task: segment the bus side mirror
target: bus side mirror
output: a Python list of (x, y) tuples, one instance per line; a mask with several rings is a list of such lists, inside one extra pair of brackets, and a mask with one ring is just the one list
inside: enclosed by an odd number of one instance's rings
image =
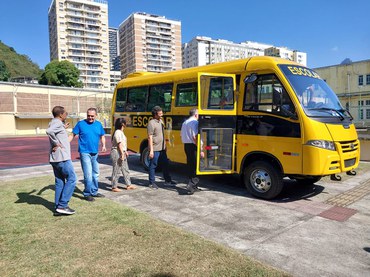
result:
[(254, 82), (257, 78), (257, 74), (254, 73), (250, 75), (245, 77), (245, 79), (243, 80), (245, 84)]

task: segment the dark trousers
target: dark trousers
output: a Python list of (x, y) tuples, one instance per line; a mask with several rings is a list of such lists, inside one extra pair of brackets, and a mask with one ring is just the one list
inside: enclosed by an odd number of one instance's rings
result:
[(165, 150), (161, 150), (163, 151), (154, 151), (154, 156), (153, 158), (149, 160), (149, 184), (154, 184), (155, 182), (155, 169), (156, 169), (158, 165), (160, 165), (162, 170), (163, 176), (166, 182), (171, 182), (171, 177), (169, 173), (169, 164), (167, 154)]
[(189, 180), (189, 185), (191, 185), (195, 186), (198, 184), (199, 180), (200, 179), (196, 177), (196, 163), (197, 147), (195, 144), (191, 143), (185, 143), (184, 145), (184, 149), (187, 159), (187, 172)]

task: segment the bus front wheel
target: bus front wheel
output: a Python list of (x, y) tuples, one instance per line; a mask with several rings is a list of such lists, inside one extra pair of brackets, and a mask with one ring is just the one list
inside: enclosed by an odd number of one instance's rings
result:
[(149, 168), (149, 151), (148, 147), (146, 147), (142, 150), (140, 158), (140, 161), (145, 170), (148, 170)]
[(281, 172), (269, 163), (264, 161), (255, 161), (250, 164), (245, 168), (244, 175), (244, 183), (249, 193), (259, 198), (266, 199), (272, 199), (278, 195), (282, 191), (283, 187), (283, 180)]

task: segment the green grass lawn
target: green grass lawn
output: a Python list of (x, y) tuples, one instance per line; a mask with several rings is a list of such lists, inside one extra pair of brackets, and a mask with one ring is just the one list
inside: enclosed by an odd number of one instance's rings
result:
[(78, 212), (71, 216), (53, 216), (53, 203), (54, 193), (53, 176), (25, 180), (2, 183), (0, 187), (1, 192), (0, 197), (0, 268), (1, 276), (287, 276), (287, 274), (257, 262), (240, 253), (152, 218), (145, 214), (106, 199), (99, 199), (93, 203), (81, 200), (81, 193), (75, 193), (69, 205)]

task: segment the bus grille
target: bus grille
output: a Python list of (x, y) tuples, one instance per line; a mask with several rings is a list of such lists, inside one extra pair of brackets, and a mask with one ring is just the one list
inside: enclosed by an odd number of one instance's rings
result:
[(342, 152), (345, 153), (356, 151), (358, 150), (359, 146), (359, 142), (356, 140), (352, 140), (354, 141), (346, 141), (338, 142), (341, 144)]
[(346, 168), (354, 165), (356, 161), (356, 158), (351, 158), (353, 159), (345, 160), (344, 163)]

